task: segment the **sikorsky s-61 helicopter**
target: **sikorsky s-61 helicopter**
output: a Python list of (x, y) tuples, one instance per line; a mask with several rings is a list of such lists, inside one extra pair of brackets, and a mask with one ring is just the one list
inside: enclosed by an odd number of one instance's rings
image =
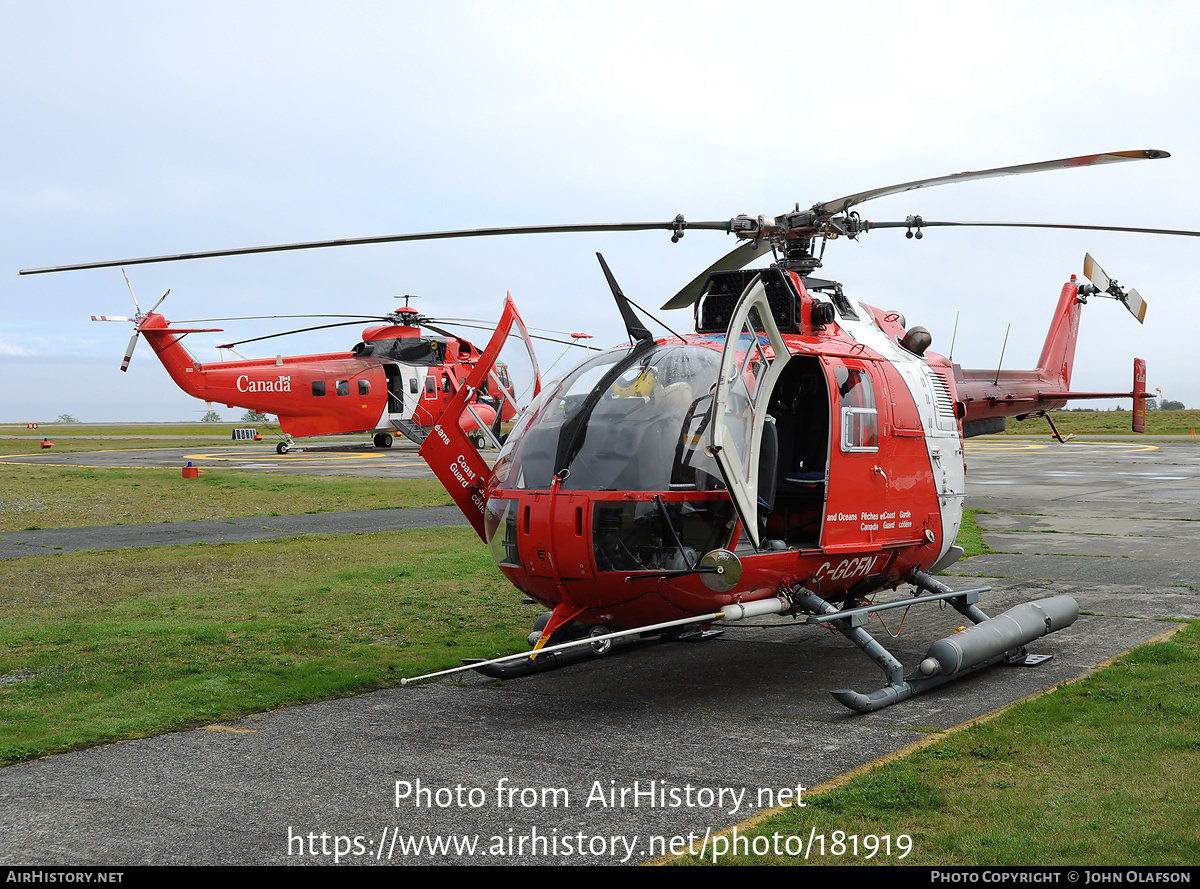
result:
[[(549, 609), (529, 638), (536, 651), (461, 667), (510, 676), (598, 653), (632, 637), (704, 631), (711, 622), (785, 613), (837, 629), (882, 668), (886, 681), (876, 692), (834, 691), (835, 699), (858, 711), (873, 711), (999, 661), (1034, 663), (1024, 646), (1075, 621), (1079, 606), (1067, 595), (1025, 603), (991, 619), (976, 604), (986, 588), (954, 591), (930, 576), (962, 555), (954, 543), (962, 518), (965, 487), (964, 438), (1001, 429), (1007, 418), (1044, 414), (1073, 398), (1132, 396), (1135, 429), (1144, 425), (1145, 364), (1136, 360), (1132, 390), (1121, 394), (1069, 391), (1081, 307), (1093, 296), (1115, 297), (1143, 321), (1146, 303), (1085, 260), (1086, 285), (1072, 277), (1064, 284), (1036, 370), (967, 371), (929, 350), (929, 334), (900, 316), (850, 299), (839, 282), (817, 277), (826, 241), (882, 228), (902, 228), (919, 238), (925, 227), (982, 223), (932, 222), (913, 215), (902, 222), (867, 222), (852, 208), (873, 198), (953, 182), (1169, 156), (1162, 151), (1130, 151), (962, 173), (867, 191), (785, 214), (696, 223), (684, 221), (462, 230), (361, 239), (360, 243), (549, 232), (668, 230), (677, 241), (688, 228), (729, 232), (745, 242), (687, 284), (664, 308), (693, 307), (693, 332), (659, 338), (651, 334), (599, 257), (631, 342), (590, 358), (543, 390), (518, 421), (491, 468), (455, 422), (488, 379), (506, 336), (517, 320), (510, 298), (493, 337), (420, 450), (515, 586)], [(976, 626), (935, 642), (910, 674), (864, 627), (871, 615), (892, 608), (946, 601)], [(1005, 223), (1015, 226), (1200, 235), (1196, 232), (1108, 226)], [(353, 243), (342, 240), (191, 254), (185, 258)], [(878, 593), (912, 583), (914, 595), (879, 602)], [(770, 251), (776, 262), (755, 272), (743, 268)]]
[[(303, 329), (293, 333), (378, 321), (362, 331), (362, 340), (348, 352), (202, 363), (195, 360), (180, 341), (189, 333), (222, 331), (218, 328), (174, 326), (157, 311), (167, 294), (143, 314), (130, 285), (137, 313), (134, 317), (93, 315), (91, 320), (132, 322), (135, 327), (120, 368), (127, 371), (138, 337), (144, 335), (175, 383), (186, 393), (203, 400), (277, 416), (285, 438), (275, 447), (281, 455), (293, 448), (293, 438), (371, 432), (376, 447), (391, 447), (396, 432), (420, 445), (480, 356), (480, 350), (466, 339), (457, 336), (407, 304), (383, 316), (318, 316), (357, 318)], [(462, 430), (479, 448), (487, 442), (482, 430), (512, 420), (518, 410), (517, 397), (505, 366), (497, 363), (474, 393), (470, 406), (458, 414)], [(286, 334), (273, 334), (218, 346), (226, 349)]]

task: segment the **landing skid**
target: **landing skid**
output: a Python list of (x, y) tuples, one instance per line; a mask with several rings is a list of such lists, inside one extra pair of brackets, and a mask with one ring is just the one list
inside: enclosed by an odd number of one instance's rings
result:
[[(649, 643), (664, 641), (701, 642), (723, 635), (723, 630), (694, 624), (671, 628), (667, 631), (649, 632), (644, 635), (611, 636), (605, 627), (577, 623), (572, 621), (553, 634), (551, 644), (575, 642), (579, 647), (533, 652), (525, 658), (503, 662), (487, 661), (483, 659), (462, 659), (465, 666), (478, 665), (474, 669), (481, 674), (492, 678), (505, 679), (517, 678), (579, 663), (616, 652), (640, 648)], [(531, 646), (535, 644), (551, 615), (547, 613), (539, 617), (529, 637)], [(588, 644), (587, 639), (599, 636)]]
[[(864, 652), (884, 671), (885, 686), (866, 695), (846, 688), (830, 692), (841, 704), (859, 712), (871, 712), (999, 662), (1031, 666), (1049, 661), (1050, 655), (1029, 656), (1023, 647), (1041, 636), (1068, 627), (1078, 618), (1078, 602), (1066, 595), (1021, 604), (991, 619), (976, 606), (979, 594), (991, 588), (955, 591), (917, 569), (912, 571), (908, 580), (924, 592), (908, 599), (840, 609), (800, 585), (773, 597), (725, 606), (721, 611), (614, 632), (604, 627), (565, 622), (552, 636), (583, 637), (564, 642), (552, 641), (535, 652), (512, 654), (489, 660), (469, 659), (461, 666), (401, 680), (402, 685), (471, 670), (499, 679), (528, 675), (603, 655), (619, 646), (634, 647), (653, 639), (705, 639), (721, 633), (708, 627), (714, 620), (735, 621), (768, 615), (807, 613), (807, 623), (832, 626)], [(890, 609), (947, 602), (976, 625), (932, 643), (916, 670), (905, 677), (901, 662), (863, 629), (871, 614)], [(539, 618), (530, 637), (530, 646), (539, 643), (552, 615), (548, 613)]]
[[(975, 605), (980, 594), (991, 588), (955, 591), (924, 573), (916, 570), (909, 579), (925, 594), (897, 602), (840, 610), (801, 587), (791, 593), (796, 606), (810, 615), (808, 622), (832, 625), (876, 663), (884, 673), (886, 685), (866, 695), (850, 689), (833, 690), (831, 694), (842, 705), (858, 712), (872, 712), (1000, 662), (1012, 665), (1035, 666), (1051, 659), (1053, 655), (1028, 655), (1023, 647), (1035, 639), (1071, 625), (1078, 616), (1078, 604), (1070, 596), (1059, 596), (1021, 604), (991, 619)], [(976, 625), (934, 642), (916, 669), (905, 677), (902, 664), (863, 628), (870, 613), (887, 608), (942, 601), (947, 602)]]
[(493, 663), (477, 659), (463, 659), (464, 666), (479, 662), (481, 666), (475, 668), (478, 673), (495, 679), (513, 679), (564, 667), (605, 656), (615, 651), (635, 648), (645, 640), (629, 639), (613, 640), (609, 648), (603, 652), (596, 652), (591, 645), (565, 650), (538, 653), (536, 657), (528, 657), (520, 660), (503, 663)]

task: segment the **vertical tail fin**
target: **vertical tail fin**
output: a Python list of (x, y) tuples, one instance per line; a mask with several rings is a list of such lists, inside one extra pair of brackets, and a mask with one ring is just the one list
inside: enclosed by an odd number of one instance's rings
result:
[(1064, 391), (1069, 389), (1078, 334), (1080, 314), (1083, 303), (1079, 296), (1079, 291), (1075, 276), (1071, 275), (1071, 280), (1064, 284), (1037, 366), (1038, 377), (1044, 381), (1058, 383)]
[(1133, 395), (1132, 428), (1134, 432), (1142, 433), (1146, 432), (1146, 361), (1135, 357), (1134, 364)]

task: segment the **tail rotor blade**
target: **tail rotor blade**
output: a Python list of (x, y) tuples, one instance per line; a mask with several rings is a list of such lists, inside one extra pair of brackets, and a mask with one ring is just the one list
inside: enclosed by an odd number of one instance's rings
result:
[(135, 332), (130, 339), (120, 368), (122, 372), (127, 372), (129, 364), (137, 342), (139, 333), (135, 331)]
[(1105, 295), (1120, 301), (1140, 323), (1144, 323), (1147, 305), (1136, 289), (1131, 288), (1127, 291), (1114, 280), (1110, 278), (1093, 258), (1089, 254), (1085, 254), (1084, 275), (1096, 288), (1100, 295)]
[(1084, 276), (1101, 291), (1107, 292), (1111, 284), (1111, 281), (1104, 271), (1090, 254), (1085, 254), (1084, 269)]
[(1144, 319), (1147, 311), (1147, 305), (1135, 288), (1131, 288), (1123, 301), (1129, 310), (1140, 323), (1144, 323)]
[(150, 312), (146, 314), (152, 313), (158, 308), (167, 297), (170, 293), (170, 289), (168, 289), (149, 311)]
[(139, 316), (141, 314), (141, 310), (131, 284), (124, 268), (121, 268), (122, 273), (135, 304), (135, 308)]

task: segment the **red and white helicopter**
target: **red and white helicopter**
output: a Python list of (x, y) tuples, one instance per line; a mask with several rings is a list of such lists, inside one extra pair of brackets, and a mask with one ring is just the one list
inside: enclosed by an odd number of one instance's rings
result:
[[(964, 438), (1002, 428), (1006, 418), (1044, 414), (1072, 398), (1133, 397), (1135, 430), (1144, 422), (1145, 364), (1136, 360), (1132, 390), (1118, 394), (1069, 391), (1080, 311), (1091, 296), (1113, 296), (1142, 321), (1146, 304), (1086, 260), (1087, 285), (1071, 277), (1062, 290), (1037, 368), (1027, 371), (968, 371), (929, 350), (929, 334), (895, 314), (852, 300), (838, 282), (813, 275), (822, 264), (813, 244), (882, 228), (906, 228), (910, 238), (926, 227), (980, 223), (931, 222), (912, 215), (902, 222), (869, 223), (851, 208), (873, 198), (952, 182), (1169, 156), (1161, 151), (1131, 151), (962, 173), (867, 191), (785, 214), (696, 223), (684, 221), (463, 230), (362, 239), (363, 243), (547, 232), (669, 230), (677, 241), (688, 228), (732, 233), (745, 242), (694, 279), (663, 308), (693, 307), (693, 332), (659, 338), (649, 333), (600, 257), (631, 343), (598, 354), (543, 389), (519, 420), (490, 467), (458, 422), (489, 379), (506, 336), (520, 322), (510, 298), (491, 340), (421, 447), (420, 454), (447, 488), (513, 585), (549, 609), (529, 639), (536, 651), (460, 667), (511, 676), (607, 649), (631, 637), (693, 633), (716, 621), (786, 613), (838, 629), (884, 671), (885, 685), (869, 695), (842, 689), (833, 696), (856, 711), (875, 710), (999, 661), (1032, 663), (1023, 646), (1076, 620), (1078, 605), (1067, 595), (1022, 604), (991, 620), (975, 603), (987, 588), (954, 591), (930, 576), (962, 555), (954, 543), (964, 513)], [(946, 601), (976, 625), (934, 643), (910, 674), (864, 627), (873, 612)], [(353, 243), (341, 240), (138, 260), (151, 261)], [(1018, 226), (1196, 235), (1200, 233), (1106, 226), (1009, 223)], [(880, 602), (877, 595), (912, 583), (914, 594)], [(768, 269), (742, 271), (770, 251), (776, 260)]]
[[(468, 340), (454, 335), (407, 304), (384, 316), (318, 316), (323, 317), (354, 317), (359, 320), (319, 325), (292, 333), (378, 321), (362, 331), (362, 340), (348, 352), (200, 363), (180, 342), (189, 333), (220, 332), (222, 328), (174, 326), (157, 311), (167, 294), (144, 314), (130, 285), (137, 313), (134, 317), (93, 315), (91, 320), (132, 322), (135, 327), (120, 368), (126, 372), (139, 336), (144, 336), (174, 381), (186, 393), (203, 400), (277, 416), (284, 439), (275, 448), (283, 455), (294, 447), (293, 438), (373, 432), (376, 447), (390, 448), (397, 432), (420, 445), (479, 359), (481, 351)], [(485, 429), (498, 430), (500, 423), (513, 420), (518, 411), (518, 400), (506, 366), (497, 362), (458, 419), (462, 430), (479, 448), (486, 444)], [(218, 346), (223, 350), (284, 334), (273, 334)]]

